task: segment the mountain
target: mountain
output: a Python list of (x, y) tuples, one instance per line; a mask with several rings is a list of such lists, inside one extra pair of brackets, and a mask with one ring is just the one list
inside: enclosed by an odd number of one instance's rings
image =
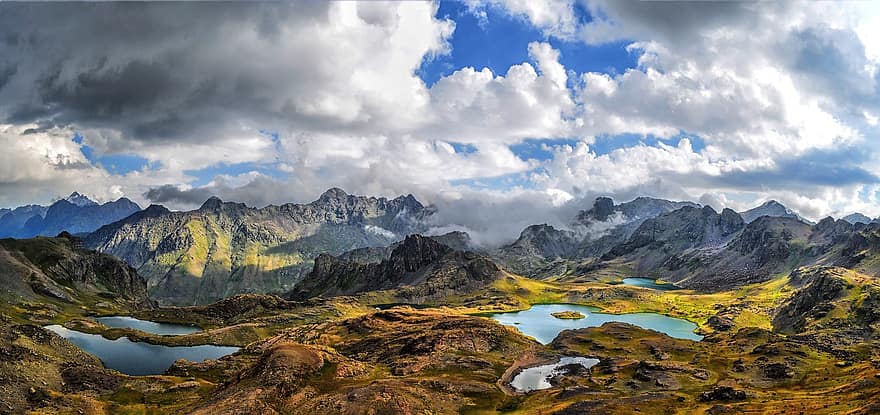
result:
[[(718, 249), (677, 254), (666, 266), (667, 278), (681, 286), (702, 291), (716, 291), (734, 288), (771, 279), (775, 275), (789, 271), (799, 265), (811, 263), (817, 260), (819, 249), (809, 243), (813, 230), (810, 225), (794, 218), (763, 216), (749, 223), (726, 244)], [(664, 271), (657, 269), (658, 276)]]
[(857, 212), (849, 215), (845, 216), (841, 219), (852, 224), (861, 223), (866, 224), (870, 223), (874, 220), (863, 214)]
[(746, 223), (750, 223), (762, 216), (783, 217), (794, 218), (811, 224), (811, 222), (803, 218), (795, 212), (789, 209), (780, 203), (774, 200), (770, 200), (756, 207), (740, 213), (743, 219)]
[(33, 205), (17, 208), (0, 218), (0, 237), (30, 238), (36, 236), (52, 236), (64, 231), (74, 234), (79, 234), (91, 232), (106, 224), (120, 220), (140, 210), (139, 206), (127, 198), (123, 198), (100, 205), (81, 194), (75, 192), (66, 198), (60, 199), (48, 207)]
[(411, 195), (391, 199), (349, 195), (342, 190), (334, 188), (327, 191), (311, 203), (252, 208), (239, 203), (224, 202), (215, 197), (209, 199), (197, 210), (185, 212), (170, 212), (158, 205), (123, 220), (100, 228), (85, 239), (88, 246), (118, 256), (134, 266), (147, 280), (151, 295), (162, 303), (180, 305), (204, 304), (240, 293), (287, 292), (311, 269), (313, 259), (321, 253), (336, 255), (357, 248), (386, 246), (401, 239), (407, 234), (426, 230), (425, 219), (433, 213)]
[(10, 210), (6, 208), (7, 212), (0, 217), (0, 237), (20, 237), (20, 233), (23, 229), (28, 221), (37, 218), (42, 219), (48, 209), (47, 207), (38, 205), (26, 205)]
[(126, 263), (111, 256), (82, 248), (82, 241), (68, 233), (64, 233), (55, 238), (11, 239), (0, 239), (0, 283), (4, 287), (0, 294), (5, 303), (12, 304), (34, 301), (73, 304), (119, 303), (128, 309), (151, 308), (152, 304), (148, 297), (145, 283), (135, 270)]
[(642, 220), (657, 216), (661, 214), (688, 206), (693, 207), (701, 207), (693, 202), (682, 202), (672, 201), (647, 197), (639, 197), (631, 201), (615, 205), (612, 199), (607, 197), (600, 197), (595, 200), (592, 208), (588, 210), (581, 210), (577, 216), (576, 221), (582, 224), (588, 224), (592, 222), (605, 222), (615, 214), (619, 214), (623, 216), (627, 222)]
[(686, 207), (691, 208), (701, 207), (693, 202), (680, 202), (644, 197), (640, 197), (628, 202), (615, 205), (612, 199), (605, 197), (598, 197), (590, 209), (582, 210), (576, 215), (568, 229), (559, 229), (547, 224), (529, 226), (523, 230), (516, 241), (497, 250), (492, 255), (513, 272), (537, 278), (543, 278), (567, 273), (577, 268), (582, 260), (600, 257), (616, 246), (625, 242), (644, 221), (662, 214)]
[(473, 252), (455, 250), (431, 238), (415, 234), (409, 236), (393, 250), (389, 258), (380, 262), (366, 264), (342, 259), (325, 254), (318, 255), (312, 270), (287, 296), (296, 299), (304, 299), (317, 296), (328, 296), (349, 295), (371, 291), (398, 290), (397, 297), (404, 298), (407, 302), (416, 303), (441, 298), (448, 295), (467, 293), (485, 286), (502, 275), (502, 271), (488, 258)]
[(744, 222), (740, 215), (728, 208), (719, 213), (709, 206), (699, 208), (687, 206), (644, 221), (626, 241), (616, 246), (603, 256), (603, 260), (625, 259), (638, 275), (645, 275), (662, 268), (674, 269), (680, 255), (694, 249), (709, 249), (722, 246), (731, 240), (744, 226)]
[(51, 205), (47, 211), (42, 221), (42, 228), (34, 235), (54, 235), (60, 232), (65, 231), (75, 234), (87, 233), (95, 230), (106, 224), (120, 220), (132, 214), (141, 210), (140, 206), (126, 198), (121, 198), (115, 201), (99, 205), (95, 203), (79, 205), (66, 200), (60, 200)]

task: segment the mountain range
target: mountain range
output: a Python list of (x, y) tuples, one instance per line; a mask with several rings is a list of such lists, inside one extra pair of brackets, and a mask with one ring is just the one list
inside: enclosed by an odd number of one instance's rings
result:
[[(130, 264), (146, 279), (151, 296), (163, 304), (178, 305), (205, 304), (242, 293), (289, 293), (303, 280), (317, 286), (327, 285), (308, 278), (318, 257), (320, 266), (339, 260), (351, 264), (370, 264), (392, 259), (393, 252), (408, 235), (428, 232), (434, 212), (410, 195), (390, 199), (350, 195), (334, 187), (310, 203), (273, 206), (258, 209), (212, 197), (196, 210), (176, 213), (156, 204), (142, 210), (127, 198), (100, 205), (77, 192), (46, 207), (32, 205), (9, 210), (0, 220), (1, 235), (17, 237), (52, 236), (62, 231), (82, 234), (87, 247), (119, 257)], [(860, 246), (873, 250), (874, 226), (869, 218), (853, 214), (841, 220), (826, 219), (815, 225), (774, 200), (740, 213), (725, 208), (720, 213), (699, 204), (644, 197), (618, 204), (608, 197), (600, 197), (588, 208), (579, 211), (564, 228), (541, 224), (526, 227), (514, 242), (498, 247), (476, 247), (462, 231), (432, 238), (459, 251), (473, 251), (491, 260), (507, 271), (532, 278), (576, 281), (597, 280), (626, 273), (662, 277), (687, 287), (710, 290), (752, 282), (800, 265), (821, 264), (859, 266), (867, 273), (873, 272), (867, 260), (874, 252), (856, 251)], [(314, 295), (330, 293), (302, 286), (297, 289)]]
[(121, 198), (115, 201), (99, 204), (76, 191), (67, 197), (60, 199), (48, 206), (29, 205), (11, 209), (0, 210), (0, 237), (29, 238), (36, 236), (54, 236), (64, 231), (74, 234), (83, 234), (91, 232), (106, 224), (123, 219), (141, 210), (140, 206), (126, 198)]
[(286, 204), (258, 209), (214, 198), (209, 199), (197, 210), (185, 212), (171, 212), (159, 206), (152, 206), (128, 218), (102, 227), (85, 238), (87, 246), (120, 257), (135, 267), (146, 280), (152, 295), (163, 303), (181, 305), (209, 303), (236, 294), (254, 292), (284, 292), (289, 290), (310, 271), (314, 258), (323, 253), (337, 255), (353, 249), (369, 247), (383, 247), (403, 239), (406, 235), (426, 231), (426, 219), (434, 211), (424, 206), (411, 195), (391, 199), (349, 195), (340, 189), (333, 188), (325, 192), (315, 201), (305, 204)]

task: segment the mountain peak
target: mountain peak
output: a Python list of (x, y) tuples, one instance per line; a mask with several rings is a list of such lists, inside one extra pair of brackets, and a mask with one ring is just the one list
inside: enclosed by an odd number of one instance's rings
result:
[(71, 203), (72, 204), (82, 207), (87, 206), (94, 206), (98, 205), (97, 203), (86, 196), (76, 191), (75, 191), (65, 198), (61, 199)]
[(861, 213), (857, 212), (843, 217), (841, 219), (852, 224), (860, 223), (867, 224), (872, 222), (871, 218)]
[(218, 209), (223, 206), (223, 202), (218, 196), (212, 196), (206, 200), (198, 210), (214, 210)]
[(777, 201), (771, 199), (754, 208), (741, 212), (741, 215), (747, 224), (762, 216), (781, 217), (785, 217), (794, 218), (809, 223), (808, 221), (784, 205)]
[(321, 194), (318, 200), (320, 201), (339, 200), (344, 200), (349, 195), (345, 191), (337, 187), (334, 187), (327, 190)]

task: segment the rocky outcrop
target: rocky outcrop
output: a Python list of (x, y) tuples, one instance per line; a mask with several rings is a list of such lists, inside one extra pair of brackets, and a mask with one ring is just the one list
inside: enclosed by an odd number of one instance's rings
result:
[(430, 238), (419, 235), (410, 235), (394, 249), (389, 258), (380, 262), (367, 264), (345, 260), (325, 254), (319, 255), (311, 272), (286, 296), (296, 299), (303, 299), (318, 296), (349, 295), (368, 291), (387, 290), (396, 290), (399, 296), (415, 303), (441, 298), (446, 295), (466, 293), (486, 285), (501, 276), (501, 270), (487, 257), (468, 251), (457, 251)]
[(873, 332), (875, 323), (880, 322), (880, 285), (874, 279), (870, 279), (843, 268), (815, 266), (801, 268), (793, 272), (789, 278), (790, 284), (798, 288), (778, 309), (772, 321), (774, 328), (779, 331), (789, 333), (802, 333), (808, 331), (831, 330), (849, 332), (851, 337)]
[(241, 293), (281, 293), (289, 290), (311, 269), (313, 259), (322, 253), (337, 255), (360, 247), (383, 247), (402, 239), (403, 235), (425, 229), (425, 219), (434, 212), (420, 203), (411, 195), (390, 199), (349, 195), (340, 189), (330, 189), (312, 203), (251, 208), (239, 203), (224, 202), (217, 198), (208, 199), (198, 210), (186, 212), (169, 212), (161, 207), (150, 207), (142, 213), (103, 227), (86, 238), (86, 245), (122, 258), (136, 268), (147, 279), (151, 294), (163, 304), (184, 305), (203, 304)]

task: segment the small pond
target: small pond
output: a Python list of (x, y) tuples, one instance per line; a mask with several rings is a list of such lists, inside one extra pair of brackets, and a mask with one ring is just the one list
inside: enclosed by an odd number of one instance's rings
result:
[(580, 357), (563, 357), (556, 363), (532, 367), (524, 369), (511, 380), (510, 385), (519, 392), (527, 392), (545, 389), (552, 387), (550, 380), (555, 376), (562, 374), (562, 367), (574, 364), (579, 364), (588, 369), (599, 363), (599, 359)]
[(657, 283), (656, 279), (638, 277), (624, 278), (621, 284), (626, 285), (647, 288), (664, 291), (676, 290), (680, 290), (681, 288), (675, 285), (667, 283)]
[(106, 317), (98, 317), (93, 319), (111, 328), (129, 328), (138, 330), (149, 333), (161, 335), (182, 335), (189, 334), (201, 331), (199, 327), (176, 324), (162, 323), (142, 320), (126, 316), (110, 316)]
[(164, 373), (176, 359), (184, 359), (195, 362), (199, 362), (209, 359), (215, 359), (239, 351), (238, 347), (217, 346), (213, 345), (185, 346), (170, 346), (158, 345), (141, 342), (134, 342), (125, 337), (114, 340), (110, 340), (96, 334), (89, 334), (71, 330), (59, 325), (51, 325), (45, 327), (71, 342), (85, 351), (99, 358), (107, 367), (129, 375), (151, 375)]
[[(516, 312), (492, 313), (487, 316), (503, 324), (513, 326), (526, 335), (533, 337), (543, 344), (550, 343), (562, 330), (592, 327), (597, 327), (607, 322), (621, 322), (664, 333), (674, 338), (687, 339), (699, 341), (703, 337), (693, 332), (697, 329), (696, 323), (655, 313), (644, 313), (610, 314), (598, 312), (598, 308), (587, 306), (571, 304), (543, 304), (533, 306), (529, 309)], [(587, 317), (576, 320), (554, 318), (550, 313), (568, 311), (578, 311)]]

